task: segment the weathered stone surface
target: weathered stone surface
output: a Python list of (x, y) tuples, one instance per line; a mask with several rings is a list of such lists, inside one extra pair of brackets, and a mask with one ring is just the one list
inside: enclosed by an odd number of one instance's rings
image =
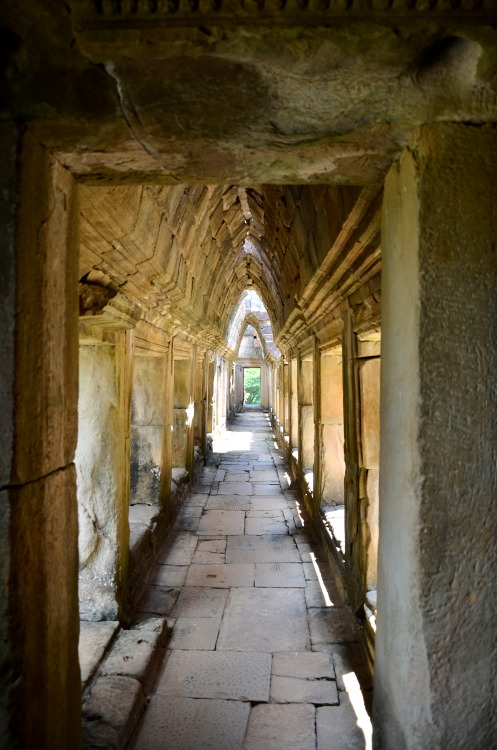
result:
[(283, 518), (250, 517), (245, 520), (245, 533), (248, 535), (283, 535), (288, 534), (288, 528)]
[(152, 700), (133, 744), (134, 750), (154, 750), (163, 745), (165, 736), (170, 746), (178, 750), (213, 750), (241, 750), (250, 708), (248, 702), (184, 698), (157, 694)]
[(157, 555), (156, 559), (157, 563), (164, 565), (174, 565), (178, 566), (190, 564), (193, 554), (197, 544), (197, 537), (191, 534), (185, 532), (176, 534), (172, 540), (166, 544)]
[(228, 497), (220, 495), (222, 496), (210, 497), (205, 506), (206, 510), (233, 510), (248, 511), (251, 506), (251, 499), (239, 496)]
[(304, 595), (302, 589), (242, 588), (232, 590), (228, 598), (217, 644), (218, 650), (257, 651), (275, 652), (280, 651), (302, 651), (310, 648)]
[(120, 626), (118, 622), (106, 621), (98, 622), (80, 621), (80, 629), (78, 651), (79, 662), (81, 671), (81, 681), (84, 688), (96, 671)]
[(83, 703), (83, 729), (85, 740), (85, 747), (103, 749), (107, 746), (101, 743), (110, 737), (117, 739), (117, 747), (124, 745), (136, 725), (145, 706), (145, 699), (141, 684), (134, 678), (122, 676), (99, 677), (93, 686), (90, 695), (86, 697)]
[(348, 608), (342, 607), (328, 607), (325, 609), (309, 610), (309, 624), (312, 644), (327, 643), (342, 643), (355, 641), (358, 637), (358, 627), (353, 617)]
[(279, 750), (283, 747), (292, 750), (315, 750), (315, 708), (311, 705), (258, 705), (252, 708), (242, 750)]
[(289, 536), (275, 535), (268, 535), (254, 536), (247, 535), (240, 537), (234, 537), (228, 536), (227, 540), (226, 557), (226, 563), (245, 563), (249, 562), (260, 563), (269, 563), (273, 562), (290, 563), (297, 563), (301, 562), (300, 555), (292, 540)]
[(271, 669), (271, 654), (265, 653), (205, 652), (207, 651), (189, 652), (180, 651), (171, 653), (162, 677), (157, 687), (157, 693), (176, 696), (217, 699), (225, 699), (258, 702), (269, 701), (269, 696)]
[(228, 591), (218, 588), (192, 587), (188, 586), (183, 588), (171, 613), (172, 617), (196, 617), (203, 618), (220, 616), (224, 610), (228, 595)]
[(181, 617), (176, 620), (168, 646), (172, 649), (192, 649), (213, 650), (216, 645), (221, 619), (212, 617), (207, 618), (191, 617)]
[(245, 586), (252, 586), (254, 582), (254, 565), (245, 563), (214, 565), (205, 564), (199, 565), (193, 564), (190, 566), (185, 583), (186, 586), (206, 586), (216, 588), (227, 588)]
[(161, 636), (153, 630), (134, 630), (121, 631), (110, 653), (106, 658), (101, 668), (100, 673), (103, 677), (117, 675), (131, 677), (141, 683), (145, 694), (149, 693), (152, 687), (156, 668), (154, 657), (159, 661), (158, 650)]
[(217, 494), (222, 495), (242, 495), (242, 496), (255, 494), (251, 483), (246, 481), (240, 482), (220, 482), (219, 485)]
[(305, 588), (306, 584), (302, 570), (302, 565), (295, 563), (257, 563), (255, 566), (255, 587), (301, 588)]
[(272, 703), (310, 703), (322, 705), (338, 705), (339, 701), (336, 683), (334, 680), (322, 679), (302, 678), (287, 676), (272, 676), (271, 683), (270, 699)]
[(169, 588), (180, 588), (184, 583), (188, 568), (187, 566), (158, 565), (154, 565), (150, 570), (148, 578), (149, 583), (156, 586), (163, 586)]
[(370, 729), (359, 727), (358, 718), (347, 694), (340, 693), (340, 706), (336, 707), (323, 706), (318, 707), (316, 716), (317, 750), (341, 750), (345, 748), (352, 750), (364, 750), (369, 746), (371, 735)]
[(179, 589), (155, 585), (145, 585), (142, 595), (136, 605), (137, 612), (147, 612), (166, 615), (170, 613), (179, 594)]
[(240, 535), (244, 533), (245, 515), (244, 511), (233, 511), (207, 510), (201, 518), (196, 533), (209, 535), (230, 534)]
[(333, 662), (331, 656), (323, 653), (305, 652), (295, 652), (291, 653), (278, 653), (273, 655), (272, 670), (272, 675), (298, 677), (304, 679), (318, 679), (322, 678), (331, 679), (335, 679), (335, 674)]

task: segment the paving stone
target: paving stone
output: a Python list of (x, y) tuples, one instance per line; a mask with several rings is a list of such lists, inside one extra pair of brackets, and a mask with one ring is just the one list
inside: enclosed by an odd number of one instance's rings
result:
[(274, 654), (272, 664), (272, 675), (283, 676), (296, 677), (304, 679), (335, 679), (335, 670), (331, 654), (312, 652), (296, 652), (292, 653), (278, 653)]
[(288, 509), (288, 504), (285, 499), (276, 496), (270, 497), (250, 497), (250, 510), (280, 510), (282, 511)]
[(173, 541), (160, 550), (156, 557), (156, 561), (160, 564), (177, 565), (189, 565), (198, 540), (195, 535), (185, 532), (178, 532), (175, 536)]
[(188, 499), (188, 503), (190, 506), (194, 505), (203, 507), (209, 496), (207, 492), (196, 492), (195, 489), (193, 494), (189, 495)]
[(157, 686), (157, 693), (184, 697), (239, 700), (260, 702), (269, 700), (271, 668), (271, 653), (241, 653), (226, 651), (199, 651), (195, 652), (179, 651), (171, 653), (162, 676)]
[(218, 495), (250, 495), (254, 494), (252, 483), (244, 481), (246, 482), (220, 482), (218, 490)]
[(216, 534), (233, 535), (244, 534), (245, 513), (242, 511), (207, 510), (201, 518), (197, 530), (199, 534), (208, 534), (212, 535)]
[(219, 482), (223, 481), (225, 477), (226, 471), (223, 469), (218, 469), (214, 477), (214, 481)]
[(316, 720), (317, 742), (317, 750), (363, 750), (372, 746), (367, 741), (365, 732), (357, 723), (357, 717), (349, 697), (346, 693), (340, 695), (340, 705), (336, 707), (323, 706), (317, 708)]
[(272, 484), (264, 483), (253, 483), (253, 494), (257, 496), (262, 495), (282, 495), (281, 487), (280, 487), (279, 483)]
[(254, 564), (242, 563), (244, 564), (206, 565), (198, 565), (192, 564), (189, 569), (185, 583), (186, 586), (205, 586), (217, 588), (224, 588), (253, 586), (254, 582)]
[(298, 704), (282, 705), (271, 704), (267, 705), (262, 704), (252, 707), (242, 750), (315, 750), (315, 706)]
[(165, 615), (169, 614), (174, 605), (179, 593), (179, 589), (175, 588), (151, 585), (145, 585), (141, 596), (136, 606), (137, 612), (148, 612)]
[(339, 607), (343, 606), (343, 598), (339, 596), (335, 588), (332, 586), (330, 581), (322, 582), (330, 600), (327, 601), (320, 582), (316, 580), (317, 581), (306, 581), (305, 595), (308, 608), (323, 608), (329, 606), (328, 601), (331, 601), (331, 606)]
[(310, 650), (310, 642), (308, 629), (304, 595), (302, 589), (250, 588), (240, 588), (231, 590), (226, 606), (217, 643), (217, 650), (258, 651), (297, 651)]
[(81, 621), (79, 638), (78, 651), (81, 674), (82, 685), (86, 686), (98, 667), (117, 632), (120, 628), (119, 622), (112, 621), (94, 622)]
[(249, 482), (249, 475), (248, 471), (242, 472), (237, 473), (229, 471), (226, 475), (225, 481), (229, 483)]
[(303, 565), (305, 578), (309, 581), (318, 581), (318, 576), (316, 570), (312, 562), (305, 562)]
[(302, 570), (302, 565), (299, 563), (291, 563), (278, 562), (274, 563), (257, 563), (255, 566), (255, 586), (260, 587), (269, 587), (292, 588), (300, 587), (304, 588), (306, 584)]
[(309, 609), (309, 624), (312, 644), (322, 643), (349, 642), (357, 640), (358, 636), (358, 628), (352, 615), (346, 607), (329, 607), (325, 609)]
[(272, 518), (247, 518), (245, 522), (245, 533), (248, 535), (266, 535), (270, 534), (279, 535), (283, 535), (288, 533), (288, 529), (283, 518), (281, 520)]
[(283, 514), (283, 511), (279, 509), (266, 509), (262, 510), (248, 510), (246, 513), (246, 518), (275, 518), (281, 521), (286, 520)]
[(177, 587), (181, 587), (184, 582), (188, 568), (188, 566), (158, 565), (154, 565), (151, 570), (148, 577), (148, 583), (156, 586)]
[(199, 518), (202, 514), (202, 506), (198, 505), (191, 505), (187, 505), (182, 507), (180, 513), (180, 517), (186, 518), (187, 517), (192, 517)]
[(336, 682), (328, 679), (304, 679), (296, 677), (291, 677), (273, 676), (271, 682), (270, 699), (272, 703), (312, 703), (322, 705), (338, 705), (339, 701)]
[(278, 483), (278, 476), (276, 470), (267, 466), (255, 466), (250, 472), (250, 481), (265, 482), (263, 481), (268, 480), (268, 483)]
[(175, 527), (179, 531), (184, 531), (195, 532), (198, 526), (199, 522), (199, 517), (183, 517), (185, 516), (176, 518)]
[(289, 536), (277, 535), (270, 535), (252, 536), (246, 535), (242, 537), (227, 537), (226, 560), (227, 563), (235, 563), (252, 562), (257, 563), (286, 562), (300, 563), (300, 555), (292, 540)]
[(169, 696), (156, 695), (151, 701), (133, 746), (134, 750), (241, 750), (250, 709), (248, 702), (184, 698)]
[(228, 596), (228, 591), (221, 589), (198, 587), (184, 587), (181, 592), (171, 613), (171, 617), (190, 617), (207, 618), (220, 616), (223, 613)]
[(122, 630), (110, 653), (102, 665), (99, 673), (103, 676), (119, 675), (131, 677), (139, 681), (142, 685), (146, 694), (151, 690), (155, 676), (154, 667), (154, 656), (160, 640), (160, 635), (150, 630)]
[(213, 650), (216, 644), (221, 620), (220, 616), (216, 618), (182, 617), (177, 619), (172, 632), (168, 647), (172, 649), (192, 649)]
[(197, 550), (194, 555), (192, 560), (192, 564), (211, 565), (224, 565), (226, 561), (225, 558), (225, 553), (218, 553), (214, 552), (204, 551)]
[(203, 552), (208, 551), (214, 553), (224, 553), (226, 549), (227, 543), (226, 538), (215, 539), (202, 541), (198, 541), (197, 550)]
[(242, 496), (225, 496), (222, 495), (211, 497), (206, 504), (206, 510), (224, 510), (233, 511), (231, 510), (248, 511), (250, 508), (250, 500)]

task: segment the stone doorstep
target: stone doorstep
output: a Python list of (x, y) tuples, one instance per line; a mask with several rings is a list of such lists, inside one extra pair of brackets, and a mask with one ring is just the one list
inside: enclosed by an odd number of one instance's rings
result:
[(99, 666), (96, 678), (83, 695), (83, 726), (85, 750), (121, 750), (126, 746), (146, 707), (146, 697), (153, 691), (166, 651), (168, 628), (166, 618), (153, 618), (136, 623), (132, 629), (121, 631)]

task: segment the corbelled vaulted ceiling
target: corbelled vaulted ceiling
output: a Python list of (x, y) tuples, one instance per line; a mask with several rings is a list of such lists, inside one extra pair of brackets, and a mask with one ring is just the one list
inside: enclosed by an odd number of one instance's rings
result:
[[(224, 341), (228, 345), (228, 329), (244, 289), (253, 289), (258, 292), (268, 312), (276, 337), (299, 311), (302, 298), (311, 291), (316, 304), (336, 304), (379, 271), (379, 193), (378, 189), (329, 186), (290, 187), (286, 186), (165, 186), (81, 187), (80, 192), (80, 277), (82, 281), (105, 286), (124, 294), (140, 307), (145, 320), (165, 330), (176, 327), (194, 336)], [(315, 289), (317, 271), (324, 268), (321, 289)]]

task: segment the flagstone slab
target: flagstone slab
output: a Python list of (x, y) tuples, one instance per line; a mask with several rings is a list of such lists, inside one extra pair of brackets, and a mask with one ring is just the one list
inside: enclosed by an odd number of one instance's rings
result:
[(296, 652), (292, 653), (280, 653), (274, 654), (272, 664), (272, 674), (276, 676), (282, 676), (297, 677), (303, 679), (335, 679), (335, 669), (332, 655), (327, 653), (313, 652)]
[(184, 583), (188, 567), (189, 566), (156, 565), (153, 566), (148, 577), (148, 582), (153, 585), (171, 587), (181, 587)]
[(271, 673), (271, 653), (240, 653), (228, 651), (218, 651), (212, 652), (204, 651), (190, 652), (183, 651), (171, 653), (162, 676), (157, 686), (157, 693), (194, 698), (225, 699), (264, 702), (269, 700)]
[(288, 509), (288, 504), (284, 498), (275, 495), (271, 497), (263, 496), (265, 497), (250, 497), (250, 510), (283, 510)]
[(254, 564), (244, 563), (242, 564), (228, 564), (220, 565), (192, 564), (189, 569), (185, 583), (186, 586), (205, 586), (217, 588), (246, 587), (254, 585)]
[(147, 612), (156, 614), (169, 615), (181, 590), (176, 588), (152, 585), (145, 585), (141, 596), (135, 608), (139, 612)]
[(257, 652), (296, 651), (310, 650), (310, 643), (304, 595), (301, 589), (254, 588), (232, 589), (227, 601), (217, 645), (217, 650), (253, 651)]
[(181, 617), (176, 620), (168, 645), (169, 649), (193, 649), (212, 650), (215, 648), (221, 620), (220, 616), (215, 618)]
[(281, 495), (283, 494), (279, 483), (272, 484), (266, 483), (253, 483), (253, 494), (257, 496), (260, 495)]
[(312, 644), (327, 643), (344, 643), (354, 641), (358, 639), (358, 627), (349, 609), (345, 607), (328, 607), (325, 609), (309, 609), (309, 624)]
[(151, 701), (133, 746), (135, 750), (241, 750), (250, 710), (250, 703), (238, 701), (200, 699), (155, 695)]
[(219, 534), (226, 535), (240, 535), (244, 533), (245, 513), (242, 511), (206, 510), (201, 518), (197, 529), (197, 533), (211, 535)]
[(272, 562), (274, 563), (257, 563), (255, 566), (255, 587), (305, 588), (306, 584), (302, 569), (302, 565), (299, 563)]
[(178, 532), (171, 543), (166, 545), (156, 556), (156, 562), (160, 564), (175, 565), (189, 565), (197, 544), (197, 537), (193, 534), (186, 532)]
[(219, 496), (214, 496), (209, 499), (206, 505), (206, 510), (233, 510), (248, 511), (250, 508), (250, 498), (242, 496), (233, 496), (217, 495)]
[(252, 483), (248, 481), (244, 481), (240, 482), (220, 482), (219, 485), (217, 495), (250, 495), (254, 494), (253, 489)]
[(244, 562), (263, 563), (279, 562), (300, 563), (300, 555), (293, 541), (289, 536), (277, 535), (268, 535), (254, 536), (246, 535), (242, 537), (232, 537), (228, 536), (227, 540), (226, 557), (226, 563), (240, 563)]
[(223, 613), (228, 596), (228, 591), (222, 589), (199, 587), (184, 587), (181, 592), (171, 613), (171, 617), (188, 617), (207, 618), (220, 616)]
[(247, 518), (245, 522), (245, 533), (248, 535), (266, 535), (270, 534), (283, 535), (288, 534), (288, 528), (283, 518), (281, 520), (272, 518)]
[[(286, 705), (268, 704), (270, 705), (262, 704), (252, 707), (242, 750), (315, 750), (316, 746), (315, 731), (315, 708), (311, 705), (294, 704)], [(345, 745), (341, 750), (345, 750)]]
[(296, 677), (282, 676), (273, 676), (271, 682), (270, 699), (272, 703), (311, 703), (323, 705), (339, 705), (339, 700), (336, 682), (331, 680), (321, 679), (305, 679)]
[(347, 693), (340, 693), (340, 705), (335, 707), (323, 706), (318, 706), (316, 716), (317, 750), (362, 750), (371, 746), (366, 740), (365, 734), (362, 728), (358, 726), (357, 716)]
[(234, 472), (228, 471), (226, 474), (225, 481), (229, 483), (233, 483), (246, 482), (250, 481), (249, 475), (249, 471), (241, 472)]

